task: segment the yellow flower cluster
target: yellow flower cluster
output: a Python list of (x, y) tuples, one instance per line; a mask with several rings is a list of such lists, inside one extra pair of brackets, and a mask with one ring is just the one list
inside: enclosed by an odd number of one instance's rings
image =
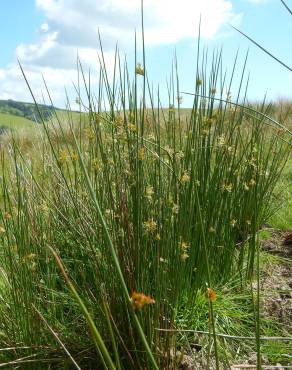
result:
[(143, 160), (145, 159), (145, 150), (144, 148), (140, 148), (138, 151), (137, 155), (138, 159), (142, 161)]
[(142, 64), (138, 63), (135, 70), (135, 73), (138, 75), (144, 76), (145, 75), (144, 68), (140, 65)]
[(234, 227), (236, 226), (237, 222), (237, 220), (236, 219), (232, 219), (230, 222), (231, 227), (235, 228)]
[(181, 182), (184, 184), (190, 181), (190, 176), (188, 172), (186, 171), (185, 171), (182, 176), (181, 178)]
[(223, 183), (221, 186), (221, 191), (225, 192), (223, 191), (225, 191), (229, 193), (231, 193), (233, 189), (233, 184), (231, 183)]
[(154, 218), (152, 218), (148, 220), (143, 222), (144, 227), (148, 233), (149, 232), (152, 233), (156, 231), (157, 227), (157, 222), (152, 219)]
[(256, 185), (256, 182), (254, 178), (252, 178), (249, 183), (250, 186), (253, 187)]
[(118, 115), (120, 116), (115, 117), (114, 124), (114, 126), (118, 128), (122, 127), (124, 122), (122, 116)]
[(85, 132), (86, 133), (86, 137), (89, 138), (87, 139), (91, 141), (92, 140), (95, 138), (95, 134), (92, 128), (87, 128)]
[(66, 162), (67, 162), (67, 161), (69, 157), (68, 153), (66, 149), (61, 149), (63, 150), (60, 150), (59, 154), (59, 158), (58, 158), (60, 163), (62, 164)]
[(133, 123), (129, 123), (128, 126), (127, 125), (129, 131), (132, 132), (136, 132), (137, 130), (137, 126)]
[(202, 80), (198, 78), (196, 81), (196, 85), (197, 87), (202, 85), (203, 81)]
[(7, 220), (11, 219), (12, 216), (11, 215), (9, 212), (5, 212), (3, 213), (3, 217), (6, 221)]
[(78, 154), (75, 152), (73, 152), (71, 156), (72, 161), (75, 162), (78, 160)]
[(154, 190), (152, 186), (146, 186), (145, 191), (145, 197), (150, 200), (152, 200), (152, 196), (154, 195)]
[(181, 251), (181, 255), (180, 256), (182, 261), (184, 261), (189, 258), (189, 254), (188, 253), (190, 246), (187, 242), (182, 241), (179, 243), (179, 247)]
[(92, 161), (92, 168), (96, 171), (98, 171), (100, 168), (100, 164), (98, 158), (94, 158)]
[(221, 147), (225, 145), (226, 145), (226, 139), (224, 135), (220, 135), (217, 140), (218, 146)]

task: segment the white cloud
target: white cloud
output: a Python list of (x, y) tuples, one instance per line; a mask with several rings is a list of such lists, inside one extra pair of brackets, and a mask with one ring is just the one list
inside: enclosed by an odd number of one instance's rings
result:
[[(37, 8), (44, 13), (45, 21), (40, 27), (35, 41), (29, 44), (20, 43), (16, 49), (15, 54), (24, 67), (35, 91), (40, 95), (42, 78), (42, 73), (50, 85), (52, 95), (56, 97), (59, 104), (64, 103), (60, 100), (63, 95), (63, 87), (71, 84), (72, 80), (76, 80), (76, 74), (75, 69), (77, 52), (82, 61), (84, 68), (97, 69), (98, 63), (97, 51), (98, 47), (98, 31), (100, 31), (108, 67), (112, 64), (114, 47), (117, 41), (123, 51), (133, 50), (135, 29), (140, 30), (141, 17), (140, 12), (140, 0), (35, 0)], [(144, 0), (145, 38), (148, 46), (155, 46), (165, 44), (173, 44), (185, 39), (191, 39), (197, 35), (199, 19), (202, 18), (201, 35), (205, 38), (213, 38), (222, 30), (225, 23), (230, 22), (237, 25), (240, 20), (240, 15), (235, 13), (230, 0)], [(23, 100), (28, 97), (25, 85), (16, 64), (12, 64), (5, 69), (0, 70), (0, 98), (10, 98)]]
[(45, 33), (46, 32), (50, 31), (49, 30), (49, 26), (48, 23), (43, 23), (40, 28), (40, 31)]
[[(36, 0), (37, 7), (43, 11), (51, 28), (60, 32), (60, 41), (69, 44), (90, 47), (96, 47), (98, 43), (98, 28), (103, 36), (105, 47), (112, 48), (118, 40), (121, 45), (133, 43), (133, 31), (140, 28), (140, 1), (136, 0), (85, 0), (81, 1), (73, 0)], [(236, 15), (233, 10), (231, 1), (227, 0), (144, 0), (145, 35), (148, 45), (154, 45), (166, 43), (174, 43), (183, 39), (196, 37), (199, 19), (202, 18), (202, 36), (208, 38), (214, 37), (225, 22), (232, 21)]]
[(38, 40), (38, 42), (30, 44), (20, 44), (16, 49), (16, 56), (23, 64), (32, 66), (32, 65), (40, 67), (48, 67), (64, 69), (70, 69), (75, 68), (76, 64), (77, 52), (85, 67), (88, 68), (97, 69), (98, 53), (97, 49), (85, 47), (78, 48), (77, 46), (62, 44), (58, 41), (58, 33), (56, 30), (55, 32), (47, 33)]
[[(54, 99), (60, 102), (63, 97), (64, 101), (64, 89), (65, 85), (68, 85), (68, 82), (76, 80), (76, 71), (73, 69), (67, 69), (65, 70), (46, 67), (44, 68), (24, 66), (24, 71), (36, 98), (40, 102), (42, 102), (44, 96), (46, 95), (44, 85), (42, 79), (42, 74), (44, 75), (47, 83), (50, 90), (54, 92)], [(1, 87), (0, 94), (0, 99), (12, 99), (23, 101), (31, 101), (32, 99), (29, 90), (23, 77), (20, 69), (17, 64), (11, 64), (5, 69), (0, 69), (0, 83)]]

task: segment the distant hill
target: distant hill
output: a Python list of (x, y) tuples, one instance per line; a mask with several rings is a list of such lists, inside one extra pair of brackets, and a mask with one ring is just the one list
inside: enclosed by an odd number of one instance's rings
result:
[(26, 129), (33, 128), (37, 126), (38, 125), (34, 122), (24, 117), (17, 116), (10, 113), (4, 113), (0, 112), (0, 136), (6, 132), (11, 130)]
[[(9, 114), (15, 116), (24, 118), (35, 123), (40, 123), (41, 119), (37, 110), (34, 104), (30, 103), (21, 102), (12, 100), (0, 100), (0, 113)], [(43, 105), (39, 105), (44, 120), (49, 120), (51, 117), (55, 108), (51, 106)]]

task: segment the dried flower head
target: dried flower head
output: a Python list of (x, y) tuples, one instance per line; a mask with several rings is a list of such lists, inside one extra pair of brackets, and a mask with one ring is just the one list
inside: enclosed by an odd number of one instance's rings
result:
[(11, 219), (12, 216), (11, 215), (9, 212), (5, 212), (3, 213), (3, 217), (6, 221), (7, 220)]
[(137, 128), (135, 124), (131, 123), (129, 123), (128, 126), (128, 130), (131, 132), (136, 132), (137, 130)]
[(147, 231), (152, 233), (152, 232), (156, 231), (157, 227), (157, 223), (152, 219), (150, 219), (148, 220), (143, 222), (144, 227), (146, 230)]
[(124, 123), (123, 117), (120, 115), (119, 115), (115, 117), (114, 125), (117, 127), (122, 127)]
[(185, 252), (183, 252), (180, 256), (180, 257), (183, 262), (187, 261), (185, 260), (189, 258), (189, 254)]
[(208, 136), (210, 132), (210, 130), (205, 129), (204, 128), (201, 132), (203, 136)]
[(140, 63), (138, 63), (135, 70), (135, 73), (138, 75), (144, 76), (145, 72), (144, 73), (144, 68), (142, 67)]
[(164, 147), (164, 149), (168, 154), (168, 155), (172, 156), (174, 152), (174, 150), (167, 145), (167, 146)]
[(159, 233), (158, 232), (155, 236), (155, 240), (160, 241), (161, 239), (161, 237)]
[(179, 205), (174, 203), (173, 202), (172, 213), (177, 214), (179, 213)]
[(196, 85), (197, 87), (202, 85), (203, 80), (202, 82), (202, 80), (198, 78), (196, 81)]
[(145, 150), (144, 148), (140, 148), (138, 151), (138, 154), (137, 155), (139, 160), (144, 160), (145, 158)]
[(184, 152), (180, 150), (181, 151), (178, 151), (175, 155), (177, 159), (181, 159), (184, 158)]
[(249, 183), (250, 186), (253, 187), (256, 185), (256, 180), (253, 178), (252, 178)]
[(222, 146), (221, 147), (225, 145), (226, 145), (226, 139), (224, 135), (220, 135), (217, 140), (218, 144), (218, 146)]
[(153, 195), (154, 195), (154, 190), (152, 186), (146, 186), (145, 191), (145, 197), (150, 200), (151, 200)]
[(60, 150), (59, 155), (59, 161), (61, 164), (64, 163), (68, 160), (69, 156), (67, 150), (63, 149), (64, 150)]
[(98, 158), (94, 158), (92, 161), (92, 168), (96, 171), (98, 171), (100, 168), (100, 164)]
[(186, 171), (185, 171), (182, 176), (181, 178), (181, 182), (184, 184), (190, 181), (190, 176), (188, 172)]
[(225, 191), (231, 193), (233, 189), (233, 184), (231, 183), (223, 183), (221, 186), (221, 191)]
[(22, 261), (25, 262), (30, 261), (34, 259), (35, 259), (36, 255), (37, 254), (31, 253), (29, 254), (28, 254), (22, 257)]
[(207, 288), (207, 297), (210, 303), (211, 302), (212, 302), (216, 300), (217, 299), (217, 295), (215, 291), (210, 288)]
[(100, 125), (101, 123), (101, 116), (99, 114), (95, 114), (94, 117), (94, 122), (96, 125)]
[(237, 220), (236, 219), (232, 219), (230, 222), (231, 227), (235, 227), (236, 223), (237, 225)]
[(87, 139), (91, 141), (92, 140), (95, 138), (95, 134), (92, 128), (88, 128), (86, 131), (86, 137), (89, 138)]
[(155, 302), (155, 300), (153, 298), (142, 293), (139, 293), (134, 291), (131, 295), (131, 299), (134, 310), (135, 309), (141, 310), (145, 305), (154, 304)]
[(190, 247), (189, 243), (182, 241), (179, 243), (179, 248), (183, 250), (185, 253)]

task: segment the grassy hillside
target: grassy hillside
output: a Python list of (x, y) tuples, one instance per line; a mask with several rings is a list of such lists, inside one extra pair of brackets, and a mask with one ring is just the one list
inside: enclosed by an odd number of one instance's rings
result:
[[(0, 113), (10, 114), (19, 117), (23, 117), (29, 120), (34, 122), (36, 121), (40, 122), (41, 120), (38, 112), (34, 104), (30, 103), (21, 102), (12, 100), (0, 100)], [(44, 119), (47, 120), (52, 117), (53, 112), (54, 108), (50, 106), (40, 104), (39, 107), (40, 110)]]
[(19, 129), (32, 128), (36, 126), (36, 123), (35, 123), (28, 119), (27, 118), (8, 113), (0, 113), (0, 128), (5, 129), (5, 128), (10, 129)]
[[(11, 101), (6, 101), (0, 100), (0, 135), (10, 130), (16, 131), (26, 131), (26, 136), (31, 134), (31, 130), (38, 129), (42, 127), (41, 120), (37, 121), (35, 115), (33, 119), (35, 109), (36, 109), (34, 105), (29, 103), (13, 102), (13, 104), (19, 106), (20, 109), (16, 109), (7, 104)], [(68, 119), (68, 113), (61, 109), (56, 109), (51, 107), (40, 105), (39, 108), (43, 113), (43, 117), (48, 124), (52, 123), (56, 121), (55, 113), (57, 116), (59, 121), (66, 122)], [(75, 122), (79, 122), (80, 116), (78, 112), (70, 112), (70, 118)]]

